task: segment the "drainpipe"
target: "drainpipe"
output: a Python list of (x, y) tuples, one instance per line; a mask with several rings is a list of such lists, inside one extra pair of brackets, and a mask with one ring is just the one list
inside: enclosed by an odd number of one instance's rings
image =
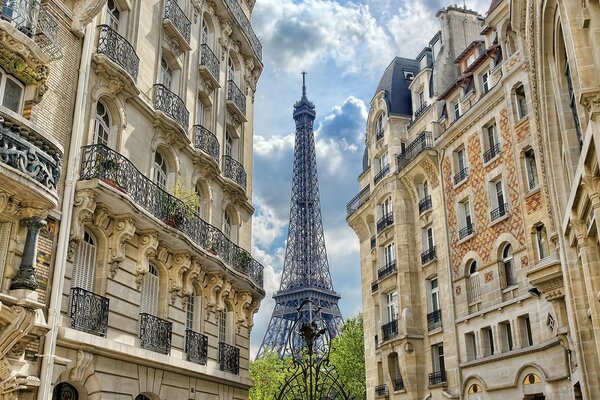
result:
[(84, 124), (85, 110), (88, 100), (88, 91), (92, 52), (97, 22), (95, 17), (91, 24), (86, 27), (82, 48), (73, 121), (73, 126), (66, 167), (65, 183), (62, 206), (62, 216), (59, 230), (57, 247), (48, 314), (48, 324), (50, 329), (45, 337), (40, 376), (41, 381), (38, 393), (38, 399), (50, 399), (56, 345), (60, 319), (60, 311), (66, 266), (66, 257), (68, 248), (75, 190), (75, 184), (80, 161), (80, 151), (84, 135)]

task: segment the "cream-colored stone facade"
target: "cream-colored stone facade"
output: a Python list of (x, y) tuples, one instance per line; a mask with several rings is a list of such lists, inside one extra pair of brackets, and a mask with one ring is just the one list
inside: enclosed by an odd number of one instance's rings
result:
[[(362, 190), (348, 205), (348, 222), (360, 238), (368, 398), (561, 399), (598, 398), (598, 336), (596, 326), (598, 297), (593, 263), (598, 259), (594, 207), (598, 163), (593, 143), (598, 67), (593, 30), (600, 8), (597, 2), (559, 2), (555, 4), (494, 0), (484, 19), (469, 22), (479, 27), (452, 58), (446, 53), (463, 37), (463, 30), (444, 26), (455, 15), (468, 19), (472, 12), (451, 7), (437, 13), (442, 29), (417, 58), (418, 72), (406, 75), (408, 60), (391, 81), (411, 80), (402, 91), (410, 93), (409, 111), (393, 102), (408, 102), (396, 94), (401, 86), (379, 86), (371, 105), (367, 130), (365, 169), (358, 179)], [(455, 70), (455, 81), (442, 83), (443, 69)], [(382, 172), (382, 153), (388, 153), (390, 172)], [(388, 68), (381, 82), (387, 82)]]
[(243, 399), (248, 397), (249, 338), (254, 316), (264, 295), (261, 265), (249, 255), (251, 232), (253, 101), (262, 66), (262, 49), (250, 23), (254, 1), (130, 0), (45, 1), (21, 0), (11, 10), (3, 9), (0, 24), (1, 41), (2, 145), (9, 147), (8, 158), (0, 158), (0, 266), (3, 270), (2, 292), (0, 398), (56, 398), (105, 399)]

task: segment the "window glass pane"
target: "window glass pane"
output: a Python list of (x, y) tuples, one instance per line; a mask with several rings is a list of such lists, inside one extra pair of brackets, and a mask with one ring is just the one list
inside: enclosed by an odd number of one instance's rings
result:
[(21, 101), (23, 90), (21, 86), (15, 81), (13, 79), (7, 78), (5, 83), (5, 87), (2, 105), (17, 113), (20, 113), (20, 109)]

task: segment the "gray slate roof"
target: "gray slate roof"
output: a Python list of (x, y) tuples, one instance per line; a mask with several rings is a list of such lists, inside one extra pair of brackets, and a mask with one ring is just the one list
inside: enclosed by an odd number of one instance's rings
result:
[(415, 77), (419, 71), (419, 63), (415, 60), (399, 57), (395, 57), (394, 59), (386, 69), (382, 77), (375, 93), (376, 94), (383, 90), (386, 94), (385, 98), (390, 114), (395, 115), (412, 115), (412, 108), (411, 93), (408, 87), (411, 81), (405, 79), (404, 71), (412, 72)]

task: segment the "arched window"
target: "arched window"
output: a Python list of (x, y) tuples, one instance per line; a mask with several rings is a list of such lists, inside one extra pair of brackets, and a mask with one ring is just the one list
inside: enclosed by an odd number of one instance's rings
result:
[(536, 233), (535, 231), (536, 239), (536, 245), (538, 252), (538, 259), (541, 260), (549, 255), (549, 250), (548, 239), (546, 230), (545, 225), (541, 224), (536, 226)]
[(120, 19), (120, 12), (114, 0), (108, 0), (107, 3), (106, 24), (110, 26), (114, 30), (118, 32), (119, 25)]
[(23, 85), (15, 79), (0, 69), (0, 94), (2, 97), (2, 105), (7, 108), (19, 114), (21, 111), (24, 89)]
[(192, 293), (190, 294), (186, 309), (186, 329), (189, 330), (194, 330), (194, 323), (195, 301), (195, 290), (192, 290)]
[(173, 79), (173, 72), (167, 61), (163, 58), (161, 58), (160, 77), (160, 83), (166, 87), (167, 89), (171, 90), (171, 86)]
[(88, 291), (92, 291), (95, 272), (97, 246), (94, 237), (86, 230), (84, 232), (84, 236), (83, 240), (79, 242), (74, 259), (71, 287), (76, 287), (84, 289)]
[(235, 66), (233, 61), (231, 57), (228, 58), (227, 71), (227, 79), (232, 81), (235, 82)]
[(111, 120), (109, 112), (107, 107), (100, 101), (97, 102), (95, 121), (94, 122), (94, 131), (93, 144), (98, 144), (109, 145), (109, 136), (110, 132)]
[(79, 398), (78, 392), (76, 388), (68, 383), (62, 382), (54, 387), (52, 399), (55, 400), (78, 400)]
[(476, 261), (472, 261), (468, 268), (468, 302), (471, 303), (478, 301), (480, 297), (480, 292), (479, 273)]
[(158, 270), (154, 265), (150, 264), (149, 267), (149, 272), (145, 274), (142, 281), (141, 294), (140, 313), (144, 313), (157, 316), (158, 312), (158, 301), (159, 283)]
[(512, 249), (510, 244), (506, 244), (502, 252), (502, 265), (505, 283), (505, 288), (516, 284), (516, 280), (515, 276), (513, 260)]
[(167, 179), (167, 167), (166, 162), (164, 158), (158, 150), (155, 154), (154, 167), (154, 181), (162, 190), (166, 189)]
[(230, 215), (227, 211), (224, 211), (223, 216), (223, 232), (227, 238), (231, 239), (232, 227), (232, 223)]
[(210, 48), (209, 41), (209, 31), (208, 24), (205, 18), (202, 19), (201, 36), (201, 44), (207, 44)]

